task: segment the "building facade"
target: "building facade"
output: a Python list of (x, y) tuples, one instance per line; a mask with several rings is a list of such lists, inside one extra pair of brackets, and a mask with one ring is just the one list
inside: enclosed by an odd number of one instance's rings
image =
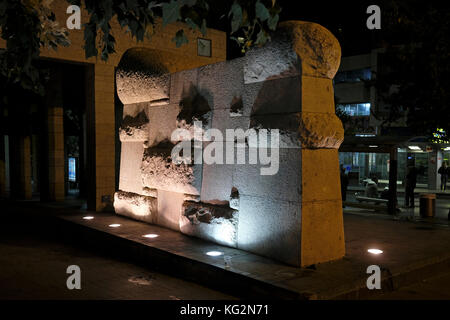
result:
[[(46, 96), (41, 98), (35, 97), (23, 98), (24, 93), (18, 92), (17, 106), (2, 107), (1, 118), (2, 126), (0, 144), (0, 192), (2, 197), (10, 197), (18, 199), (36, 199), (52, 201), (59, 201), (78, 193), (87, 200), (89, 209), (100, 211), (112, 207), (114, 193), (117, 189), (118, 179), (117, 173), (120, 159), (120, 145), (116, 130), (122, 121), (123, 107), (116, 94), (116, 70), (124, 56), (132, 56), (135, 62), (145, 64), (147, 60), (157, 61), (170, 72), (175, 72), (198, 67), (226, 60), (226, 33), (208, 28), (206, 38), (198, 32), (193, 32), (185, 25), (176, 22), (163, 28), (159, 22), (151, 40), (138, 42), (115, 21), (112, 24), (112, 31), (116, 40), (116, 53), (112, 54), (106, 63), (93, 57), (86, 60), (83, 45), (83, 30), (69, 30), (69, 38), (71, 43), (70, 47), (59, 47), (57, 51), (42, 47), (39, 64), (50, 71), (50, 79), (46, 85)], [(66, 12), (68, 4), (66, 1), (54, 1), (52, 8), (60, 25), (65, 25), (69, 16)], [(189, 43), (179, 48), (171, 40), (180, 28), (185, 29)], [(86, 23), (89, 17), (83, 7), (81, 13), (81, 24)], [(209, 55), (204, 54), (204, 47), (200, 52), (200, 44), (210, 44)], [(0, 39), (0, 50), (6, 46), (6, 42)], [(25, 103), (30, 114), (23, 113)]]
[(383, 60), (383, 49), (375, 49), (366, 54), (343, 57), (341, 63), (339, 71), (334, 79), (335, 99), (337, 113), (347, 115), (344, 122), (345, 130), (345, 139), (340, 151), (340, 163), (344, 165), (349, 174), (350, 186), (363, 187), (363, 180), (368, 178), (377, 179), (379, 187), (383, 188), (389, 184), (390, 163), (393, 156), (397, 164), (397, 184), (401, 189), (403, 186), (407, 167), (413, 165), (422, 169), (422, 173), (418, 177), (418, 188), (437, 190), (441, 188), (438, 170), (445, 160), (449, 164), (450, 154), (450, 144), (439, 140), (439, 128), (435, 134), (435, 142), (430, 142), (424, 137), (415, 136), (410, 133), (406, 121), (406, 111), (399, 120), (387, 126), (383, 126), (383, 120), (389, 112), (389, 106), (383, 102), (371, 80), (384, 71)]

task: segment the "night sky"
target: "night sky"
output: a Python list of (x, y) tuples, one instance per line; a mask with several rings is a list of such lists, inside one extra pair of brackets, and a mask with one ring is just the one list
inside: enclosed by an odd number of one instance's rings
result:
[[(366, 26), (366, 21), (369, 16), (366, 12), (368, 6), (377, 3), (372, 1), (315, 1), (293, 0), (277, 0), (282, 8), (280, 16), (280, 21), (293, 20), (301, 20), (319, 23), (328, 29), (337, 37), (340, 42), (342, 47), (343, 55), (351, 55), (364, 53), (368, 52), (371, 48), (376, 46), (377, 40), (380, 36), (382, 31), (376, 30), (368, 30)], [(209, 23), (210, 27), (229, 32), (230, 30), (230, 21), (223, 14), (230, 8), (233, 1), (221, 1), (210, 10), (211, 17), (213, 17)], [(238, 47), (233, 40), (228, 39), (228, 59), (236, 58), (241, 55)], [(381, 9), (383, 17), (382, 5), (380, 5)]]

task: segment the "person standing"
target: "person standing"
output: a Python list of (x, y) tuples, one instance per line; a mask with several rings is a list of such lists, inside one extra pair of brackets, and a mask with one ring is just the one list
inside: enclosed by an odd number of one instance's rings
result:
[(341, 189), (341, 193), (342, 201), (344, 202), (346, 201), (347, 187), (348, 189), (349, 180), (348, 176), (346, 173), (346, 171), (342, 164), (340, 166), (340, 171)]
[(441, 176), (441, 190), (444, 190), (444, 192), (447, 188), (447, 184), (449, 173), (449, 168), (447, 167), (447, 163), (444, 161), (442, 165), (439, 169), (438, 172)]
[(405, 207), (407, 207), (414, 208), (415, 204), (414, 195), (414, 190), (416, 186), (417, 180), (418, 169), (414, 166), (410, 166), (409, 168), (408, 166), (405, 184)]

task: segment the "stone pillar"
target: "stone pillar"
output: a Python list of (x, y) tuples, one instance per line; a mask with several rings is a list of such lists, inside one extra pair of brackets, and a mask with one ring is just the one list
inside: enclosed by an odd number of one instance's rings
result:
[(389, 197), (389, 203), (388, 205), (389, 213), (393, 215), (396, 213), (397, 201), (397, 190), (398, 168), (398, 150), (396, 146), (392, 146), (390, 152), (389, 175), (389, 188), (390, 192)]
[(5, 138), (3, 132), (1, 132), (0, 135), (0, 198), (2, 198), (6, 197), (6, 160), (5, 155), (6, 157), (5, 146)]
[(56, 201), (63, 201), (65, 197), (64, 166), (64, 140), (63, 117), (63, 106), (48, 108), (48, 147), (49, 145), (48, 153), (49, 161), (48, 165), (49, 183), (49, 191), (48, 189), (49, 200)]
[(440, 186), (440, 176), (438, 173), (438, 150), (433, 150), (432, 152), (428, 153), (429, 157), (428, 162), (428, 189), (431, 190), (438, 190)]
[(65, 169), (63, 112), (63, 94), (62, 89), (63, 75), (61, 70), (54, 67), (51, 71), (51, 75), (46, 88), (46, 119), (46, 129), (43, 138), (46, 139), (43, 146), (45, 153), (43, 156), (44, 163), (47, 162), (48, 166), (41, 176), (43, 180), (41, 184), (41, 199), (48, 201), (63, 201), (65, 198)]
[(5, 142), (6, 128), (5, 130), (6, 124), (5, 118), (6, 114), (6, 110), (2, 108), (0, 108), (0, 198), (2, 198), (6, 197), (6, 157)]
[(28, 200), (32, 198), (31, 173), (31, 149), (30, 136), (26, 135), (12, 135), (10, 143), (10, 153), (11, 159), (10, 163), (11, 167), (11, 194), (13, 198)]
[(335, 114), (335, 108), (332, 78), (320, 77), (316, 74), (310, 73), (315, 76), (302, 76), (302, 118), (301, 131), (303, 136), (302, 143), (302, 201), (301, 236), (301, 265), (306, 266), (321, 262), (339, 259), (345, 255), (345, 249), (340, 181), (339, 161), (338, 148), (343, 139), (343, 130), (342, 125)]
[(94, 124), (93, 137), (88, 134), (88, 140), (93, 138), (95, 142), (95, 150), (91, 149), (95, 155), (95, 210), (100, 211), (112, 209), (112, 203), (115, 191), (115, 106), (114, 102), (115, 92), (115, 66), (99, 63), (94, 65), (94, 75), (93, 79), (94, 83), (94, 112), (90, 116), (91, 128), (92, 130), (92, 119)]

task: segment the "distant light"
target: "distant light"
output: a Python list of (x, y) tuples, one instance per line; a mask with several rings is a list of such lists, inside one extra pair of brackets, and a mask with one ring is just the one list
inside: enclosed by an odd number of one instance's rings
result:
[(218, 251), (212, 251), (205, 253), (209, 256), (211, 256), (215, 257), (223, 255), (223, 253)]
[(109, 227), (114, 228), (116, 228), (121, 226), (121, 224), (112, 224), (110, 225), (109, 226)]
[(85, 220), (91, 220), (95, 218), (92, 216), (86, 216), (82, 218)]
[(156, 234), (147, 234), (142, 237), (149, 238), (156, 238), (160, 236)]
[(450, 147), (447, 147), (442, 150), (446, 151), (450, 151)]
[(409, 146), (407, 147), (411, 150), (420, 150), (422, 149), (418, 146)]
[(383, 251), (378, 249), (368, 249), (368, 252), (372, 254), (378, 255), (383, 253)]
[(376, 137), (376, 134), (355, 134), (356, 137)]
[(369, 148), (378, 148), (378, 146), (376, 145), (370, 145)]

